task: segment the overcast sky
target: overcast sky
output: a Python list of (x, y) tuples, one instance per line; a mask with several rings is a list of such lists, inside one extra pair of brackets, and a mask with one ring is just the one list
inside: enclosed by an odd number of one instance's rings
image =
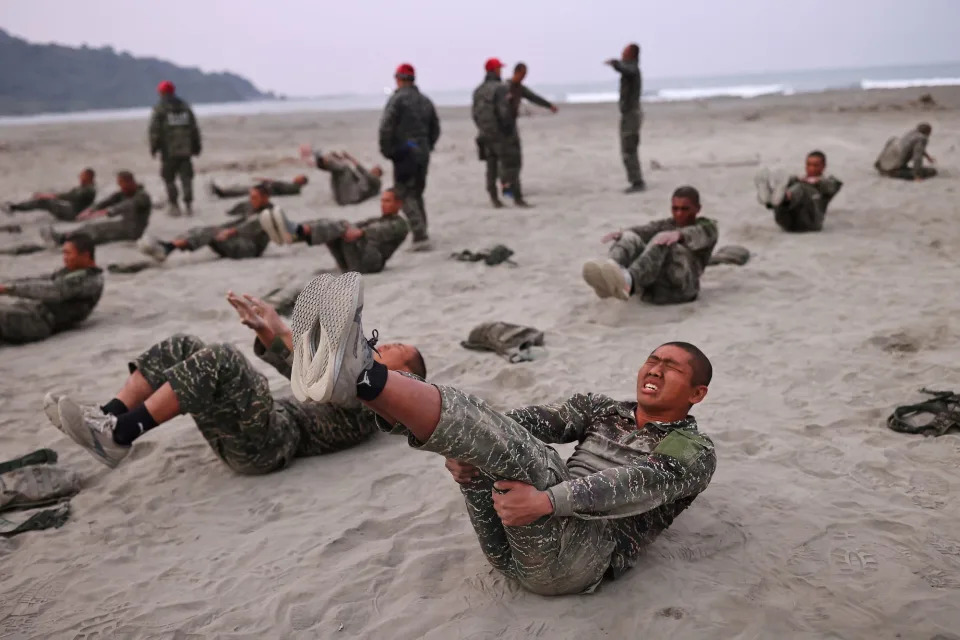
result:
[(960, 0), (657, 0), (271, 0), (0, 0), (0, 27), (31, 41), (96, 46), (108, 45), (141, 56), (154, 56), (208, 71), (232, 70), (252, 80), (259, 88), (292, 95), (378, 92), (391, 83), (396, 64), (406, 60), (416, 65), (419, 83), (427, 89), (459, 89), (473, 86), (482, 75), (483, 59), (496, 55), (509, 65), (521, 59), (530, 65), (530, 83), (590, 82), (611, 77), (600, 62), (619, 53), (625, 43), (636, 41), (643, 45), (642, 64), (647, 77), (697, 76), (785, 70), (959, 61), (960, 57)]

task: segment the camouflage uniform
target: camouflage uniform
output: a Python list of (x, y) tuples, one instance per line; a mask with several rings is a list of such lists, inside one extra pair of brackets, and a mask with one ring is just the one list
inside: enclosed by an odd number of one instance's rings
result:
[(433, 103), (413, 85), (397, 88), (386, 105), (379, 127), (379, 145), (381, 153), (393, 162), (394, 172), (394, 189), (403, 202), (403, 212), (407, 216), (415, 241), (427, 240), (427, 217), (423, 197), (430, 156), (440, 135), (440, 125)]
[(513, 166), (508, 167), (507, 152), (507, 138), (511, 135), (513, 119), (510, 112), (509, 89), (494, 72), (488, 72), (483, 82), (473, 92), (472, 117), (478, 130), (477, 143), (481, 146), (486, 165), (486, 188), (492, 200), (497, 200), (499, 196), (497, 181), (498, 176), (503, 184), (510, 185), (513, 175), (509, 173)]
[(828, 204), (841, 188), (843, 183), (833, 176), (823, 177), (815, 184), (808, 183), (796, 177), (791, 177), (786, 192), (790, 198), (784, 198), (780, 205), (774, 208), (775, 220), (779, 226), (786, 231), (793, 232), (821, 231)]
[[(263, 228), (259, 220), (259, 212), (265, 210), (255, 211), (251, 210), (251, 215), (240, 221), (232, 221), (219, 225), (191, 228), (184, 237), (188, 244), (187, 251), (194, 251), (207, 246), (221, 257), (233, 259), (242, 259), (260, 257), (270, 242), (270, 237)], [(223, 241), (216, 239), (217, 234), (226, 229), (237, 229), (238, 233)]]
[(383, 270), (387, 261), (407, 237), (409, 227), (406, 220), (398, 215), (388, 215), (369, 219), (353, 225), (364, 230), (364, 236), (353, 242), (345, 242), (341, 238), (349, 223), (343, 221), (319, 220), (306, 223), (311, 228), (311, 234), (305, 241), (311, 245), (326, 244), (342, 272), (376, 273)]
[(35, 199), (13, 204), (9, 207), (13, 211), (45, 210), (60, 220), (66, 222), (74, 221), (78, 214), (91, 206), (96, 196), (96, 188), (94, 184), (80, 185), (62, 193), (57, 194), (51, 199)]
[[(77, 228), (72, 232), (82, 232), (90, 235), (96, 245), (119, 241), (140, 239), (147, 226), (152, 209), (152, 204), (149, 196), (141, 185), (131, 197), (119, 191), (102, 201), (91, 206), (95, 210), (107, 210), (107, 218), (118, 218), (120, 219), (94, 220)], [(54, 239), (61, 245), (70, 233), (54, 233)]]
[(346, 161), (341, 161), (328, 155), (315, 154), (317, 168), (331, 172), (330, 185), (336, 203), (341, 206), (358, 204), (380, 193), (381, 187), (381, 179), (367, 171), (363, 166)]
[(181, 181), (185, 203), (190, 204), (193, 200), (192, 182), (194, 175), (191, 157), (200, 154), (202, 149), (201, 136), (195, 116), (187, 103), (175, 96), (164, 96), (153, 108), (149, 129), (149, 139), (151, 154), (161, 153), (161, 176), (166, 186), (168, 202), (175, 205), (178, 201), (179, 195), (175, 181), (178, 175)]
[(614, 61), (612, 67), (621, 74), (620, 87), (619, 108), (621, 113), (620, 128), (621, 153), (623, 162), (626, 169), (628, 181), (633, 185), (643, 183), (638, 151), (640, 140), (640, 132), (642, 121), (642, 112), (640, 104), (640, 98), (642, 91), (642, 77), (638, 61)]
[(937, 169), (923, 166), (926, 149), (930, 137), (913, 128), (900, 138), (890, 138), (874, 166), (885, 176), (909, 180), (932, 177), (937, 175)]
[[(618, 402), (601, 395), (579, 394), (561, 403), (517, 409), (501, 415), (474, 397), (452, 388), (439, 386), (442, 404), (439, 423), (429, 440), (423, 444), (407, 433), (411, 446), (475, 465), (483, 472), (480, 477), (460, 487), (483, 552), (494, 567), (529, 590), (546, 596), (591, 591), (605, 576), (618, 577), (634, 564), (638, 556), (707, 487), (717, 463), (712, 441), (699, 433), (693, 416), (671, 423), (652, 422), (637, 426), (635, 416), (636, 402)], [(505, 527), (493, 507), (493, 482), (503, 479), (521, 481), (548, 493), (554, 513), (527, 526)], [(573, 455), (566, 461), (548, 444), (578, 442)], [(390, 427), (381, 421), (381, 429), (404, 433), (402, 425)]]
[(261, 183), (254, 183), (248, 186), (237, 184), (224, 187), (214, 186), (213, 189), (215, 195), (220, 198), (226, 198), (243, 197), (248, 196), (251, 188), (258, 184), (266, 185), (269, 196), (287, 196), (300, 195), (303, 185), (293, 182), (289, 182), (268, 180)]
[[(292, 398), (272, 396), (268, 382), (232, 344), (206, 345), (195, 336), (175, 335), (148, 349), (129, 365), (131, 372), (139, 371), (154, 390), (169, 382), (177, 397), (181, 410), (190, 414), (215, 454), (237, 473), (253, 475), (265, 474), (288, 466), (293, 458), (318, 455), (344, 449), (366, 440), (376, 429), (375, 416), (367, 409), (342, 409), (315, 403), (301, 403)], [(292, 355), (277, 338), (268, 350), (258, 339), (253, 347), (256, 354), (289, 379)]]
[[(712, 220), (701, 216), (690, 226), (678, 227), (672, 218), (665, 219), (624, 231), (609, 251), (609, 257), (629, 271), (632, 279), (634, 293), (641, 292), (642, 300), (655, 304), (673, 304), (694, 301), (699, 293), (699, 279), (709, 260), (718, 239), (717, 224)], [(683, 237), (682, 242), (669, 246), (656, 245), (649, 242), (660, 232), (679, 230)]]
[(501, 155), (503, 170), (501, 177), (505, 184), (509, 185), (514, 197), (519, 200), (523, 199), (520, 177), (522, 165), (522, 150), (517, 121), (521, 102), (525, 99), (539, 106), (550, 109), (554, 105), (519, 82), (515, 84), (512, 80), (507, 82), (510, 120), (509, 121), (509, 134), (505, 137), (501, 150)]
[(45, 339), (52, 334), (73, 327), (88, 317), (100, 299), (104, 282), (102, 270), (96, 267), (70, 271), (65, 268), (54, 272), (50, 277), (18, 279), (6, 284), (7, 292), (12, 298), (0, 297), (0, 342), (21, 343)]

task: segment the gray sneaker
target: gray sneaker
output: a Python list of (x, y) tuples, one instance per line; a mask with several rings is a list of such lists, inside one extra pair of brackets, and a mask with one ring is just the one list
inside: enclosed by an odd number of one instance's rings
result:
[(58, 405), (61, 395), (49, 392), (44, 396), (43, 403), (43, 409), (46, 416), (53, 426), (60, 430), (62, 430), (61, 420), (59, 414)]
[(607, 282), (603, 275), (602, 261), (592, 260), (587, 262), (583, 265), (582, 272), (583, 278), (587, 284), (591, 286), (599, 298), (604, 299), (608, 298), (613, 295)]
[(783, 202), (790, 179), (790, 176), (781, 171), (779, 171), (772, 174), (770, 179), (771, 193), (769, 204), (776, 208)]
[(40, 228), (39, 234), (46, 245), (55, 249), (59, 244), (57, 234), (51, 224)]
[(140, 252), (154, 259), (159, 262), (163, 262), (167, 259), (168, 254), (158, 239), (152, 236), (144, 234), (137, 243), (137, 247)]
[(360, 274), (352, 272), (337, 277), (327, 274), (321, 274), (308, 284), (297, 298), (291, 321), (294, 351), (291, 381), (292, 390), (298, 399), (349, 407), (358, 405), (356, 389), (360, 376), (374, 364), (372, 347), (376, 342), (376, 337), (368, 341), (364, 338), (361, 320), (363, 304), (363, 288)]
[(295, 229), (295, 225), (291, 224), (283, 212), (279, 207), (274, 206), (263, 210), (260, 214), (259, 220), (262, 228), (274, 243), (280, 245), (285, 245), (292, 244), (295, 239), (290, 229)]
[(98, 415), (85, 411), (83, 407), (66, 396), (59, 398), (58, 409), (62, 431), (91, 454), (99, 461), (111, 468), (116, 467), (122, 459), (129, 455), (130, 447), (116, 444), (113, 438), (113, 432), (117, 422), (117, 416), (102, 414)]

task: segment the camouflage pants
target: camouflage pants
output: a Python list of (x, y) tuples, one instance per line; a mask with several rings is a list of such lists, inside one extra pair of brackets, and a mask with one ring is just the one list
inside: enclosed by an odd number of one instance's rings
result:
[(184, 203), (190, 204), (193, 200), (193, 188), (192, 184), (194, 175), (191, 157), (179, 158), (171, 158), (167, 157), (161, 159), (161, 169), (160, 174), (165, 184), (168, 202), (172, 204), (178, 203), (179, 195), (175, 179), (179, 177), (182, 186)]
[(422, 163), (415, 164), (405, 169), (398, 174), (397, 163), (394, 163), (394, 173), (395, 181), (394, 188), (397, 196), (401, 198), (403, 202), (402, 210), (410, 224), (414, 241), (424, 240), (428, 238), (427, 227), (427, 217), (423, 195), (425, 190), (428, 167), (428, 160)]
[(451, 387), (438, 386), (442, 401), (440, 421), (428, 442), (420, 443), (411, 438), (412, 446), (475, 465), (484, 472), (481, 477), (461, 487), (471, 521), (479, 539), (481, 549), (494, 568), (533, 592), (544, 595), (573, 594), (591, 590), (599, 583), (608, 567), (615, 544), (603, 519), (587, 520), (571, 517), (545, 517), (526, 526), (504, 527), (493, 506), (493, 481), (504, 479), (520, 481), (542, 490), (571, 478), (571, 474), (555, 449), (537, 439), (514, 420), (493, 410), (479, 399)]
[(0, 297), (0, 343), (23, 343), (44, 340), (55, 332), (56, 324), (54, 316), (40, 301), (14, 297)]
[[(112, 242), (137, 240), (141, 237), (147, 225), (120, 217), (93, 221), (76, 228), (71, 233), (81, 232), (90, 236), (96, 246)], [(61, 233), (56, 235), (61, 244), (70, 233)]]
[(628, 182), (635, 184), (643, 182), (642, 173), (639, 158), (640, 131), (642, 122), (642, 114), (638, 111), (621, 113), (620, 130), (621, 156), (626, 170)]
[[(907, 167), (903, 167), (903, 168), (888, 172), (886, 176), (906, 180), (914, 180), (916, 177), (914, 169)], [(920, 177), (925, 178), (930, 178), (937, 175), (937, 169), (930, 167), (921, 167), (920, 172)]]
[(377, 273), (383, 270), (385, 263), (381, 253), (376, 244), (363, 237), (353, 242), (345, 242), (340, 239), (336, 239), (326, 244), (342, 272), (356, 271), (363, 274), (372, 273)]
[(512, 135), (495, 141), (483, 142), (486, 156), (486, 185), (488, 193), (494, 198), (498, 197), (497, 182), (498, 176), (504, 188), (511, 189), (515, 197), (522, 197), (520, 174), (522, 166), (522, 148), (519, 136), (516, 132)]
[(43, 210), (49, 212), (59, 220), (66, 222), (74, 221), (79, 212), (75, 211), (72, 204), (68, 200), (54, 199), (34, 199), (11, 205), (11, 210), (16, 211), (20, 211)]
[(628, 270), (631, 275), (635, 292), (642, 292), (641, 299), (654, 304), (674, 304), (694, 301), (699, 293), (699, 280), (701, 269), (693, 252), (681, 245), (663, 246), (644, 243), (640, 236), (630, 231), (625, 231), (609, 250), (609, 257)]
[(219, 226), (209, 226), (189, 229), (185, 237), (188, 244), (188, 250), (193, 251), (206, 246), (210, 248), (221, 257), (232, 259), (243, 259), (259, 257), (264, 251), (269, 243), (269, 238), (264, 232), (263, 237), (252, 237), (238, 234), (226, 240), (219, 241), (214, 238), (223, 228)]
[(797, 183), (790, 186), (787, 190), (788, 196), (774, 210), (775, 221), (783, 230), (791, 232), (821, 231), (825, 215), (825, 210), (821, 210), (822, 197), (801, 183)]
[(244, 197), (248, 196), (252, 185), (229, 185), (224, 187), (214, 186), (213, 192), (217, 197), (225, 199), (227, 198)]
[(296, 423), (283, 408), (275, 405), (268, 382), (234, 346), (226, 344), (205, 345), (199, 338), (186, 335), (175, 335), (149, 348), (129, 365), (131, 372), (139, 371), (154, 390), (169, 382), (177, 397), (182, 411), (191, 415), (200, 431), (217, 456), (237, 473), (253, 475), (268, 473), (286, 467), (293, 458), (300, 441), (300, 432)]

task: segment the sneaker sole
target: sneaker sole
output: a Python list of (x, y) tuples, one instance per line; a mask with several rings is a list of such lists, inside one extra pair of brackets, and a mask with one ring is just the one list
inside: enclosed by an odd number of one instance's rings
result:
[(771, 189), (770, 204), (776, 207), (780, 205), (784, 200), (789, 180), (788, 176), (781, 172), (778, 172), (771, 177)]
[(352, 324), (357, 321), (363, 306), (363, 288), (360, 274), (351, 272), (336, 278), (329, 274), (321, 274), (308, 284), (298, 296), (291, 319), (291, 330), (293, 335), (294, 355), (291, 379), (291, 386), (295, 396), (302, 401), (312, 400), (321, 403), (330, 401), (342, 364)]
[(626, 282), (619, 266), (611, 263), (606, 263), (600, 266), (603, 277), (607, 284), (609, 293), (618, 299), (623, 300), (628, 300), (630, 296), (625, 291)]
[(159, 245), (158, 241), (151, 236), (144, 236), (138, 241), (137, 246), (140, 252), (150, 257), (159, 262), (165, 262), (167, 255)]
[(61, 431), (90, 453), (96, 460), (111, 468), (115, 468), (119, 462), (109, 458), (92, 431), (85, 421), (82, 408), (68, 397), (61, 397), (58, 403), (58, 412), (61, 424)]
[(44, 396), (43, 403), (43, 408), (44, 412), (51, 424), (59, 430), (63, 430), (58, 407), (60, 396), (49, 392)]
[(289, 222), (284, 212), (280, 209), (273, 209), (270, 214), (271, 220), (282, 243), (287, 245), (292, 244), (294, 239), (288, 230)]
[(593, 260), (584, 264), (582, 272), (583, 278), (588, 285), (592, 287), (597, 296), (602, 299), (610, 298), (611, 294), (606, 281), (603, 276), (601, 265)]
[(268, 209), (260, 212), (259, 220), (262, 228), (267, 234), (272, 242), (279, 245), (287, 244), (284, 239), (284, 235), (281, 231), (281, 227), (277, 225), (277, 221), (273, 214), (275, 212)]

